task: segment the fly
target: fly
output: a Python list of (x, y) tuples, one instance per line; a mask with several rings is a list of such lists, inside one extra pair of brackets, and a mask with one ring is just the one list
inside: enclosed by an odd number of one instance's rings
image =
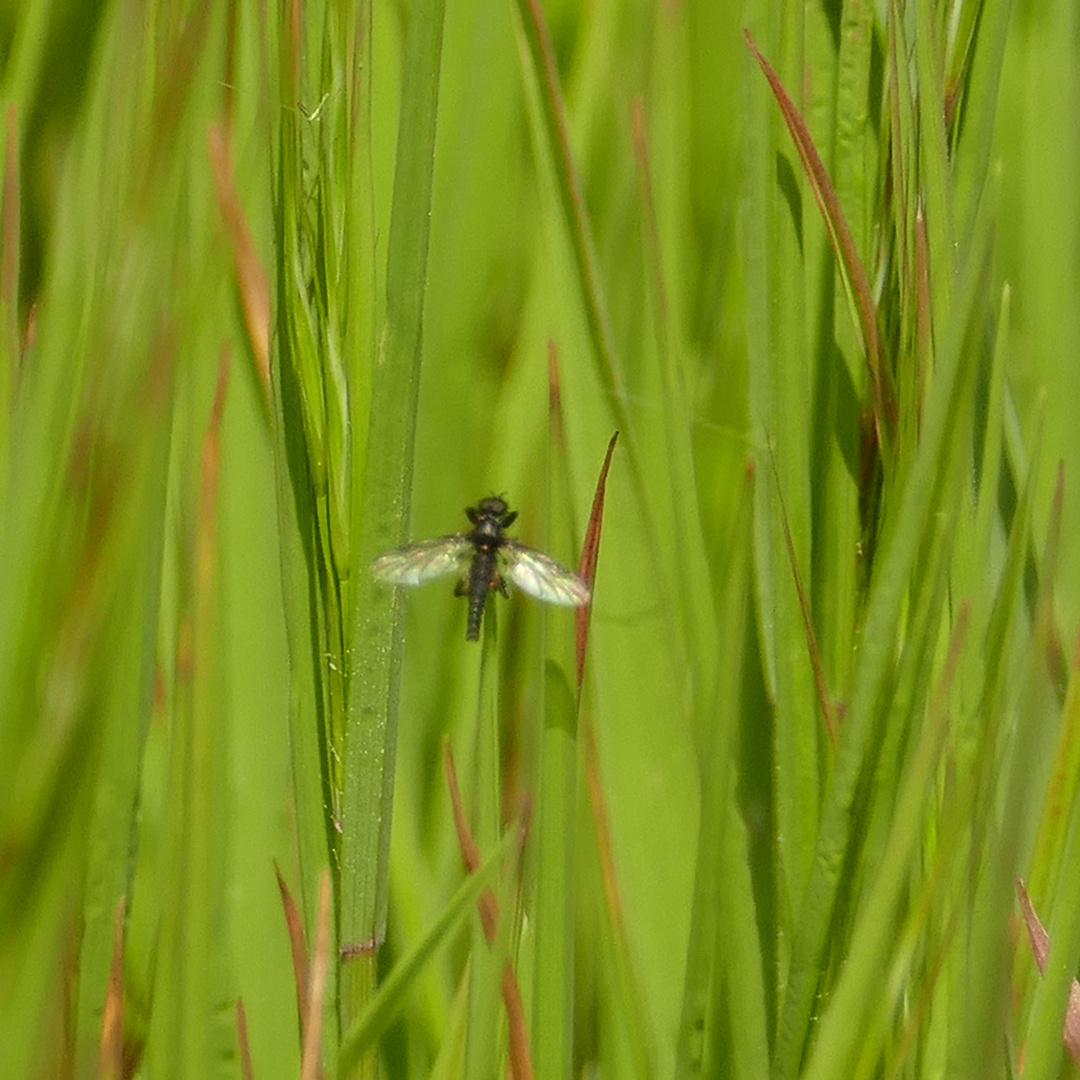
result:
[(468, 533), (455, 534), (403, 546), (381, 555), (371, 564), (375, 578), (397, 585), (413, 586), (454, 574), (460, 575), (453, 594), (468, 597), (467, 640), (478, 640), (481, 620), (488, 594), (493, 590), (509, 595), (504, 575), (521, 590), (545, 602), (566, 606), (584, 606), (590, 602), (590, 588), (581, 578), (546, 555), (505, 536), (504, 532), (518, 516), (501, 497), (491, 496), (464, 511), (473, 527)]

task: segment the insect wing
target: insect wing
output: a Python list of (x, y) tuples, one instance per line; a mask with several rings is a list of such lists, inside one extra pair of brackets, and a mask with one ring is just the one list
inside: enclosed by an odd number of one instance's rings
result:
[(511, 581), (524, 592), (545, 602), (566, 606), (583, 606), (589, 602), (591, 597), (588, 585), (577, 575), (543, 553), (512, 541), (506, 541), (502, 549), (506, 560), (506, 572)]
[(441, 537), (393, 549), (378, 557), (372, 564), (372, 572), (375, 577), (391, 584), (413, 586), (443, 577), (463, 573), (473, 552), (473, 546), (466, 536), (460, 534)]

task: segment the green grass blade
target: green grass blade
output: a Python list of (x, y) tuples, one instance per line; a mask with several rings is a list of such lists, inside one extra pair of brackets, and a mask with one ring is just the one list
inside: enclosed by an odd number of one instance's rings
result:
[[(1067, 658), (1080, 616), (1080, 503), (1070, 497), (1080, 446), (1072, 416), (1080, 341), (1080, 145), (1070, 111), (1080, 70), (1076, 0), (684, 4), (334, 0), (139, 6), (9, 1), (0, 20), (0, 82), (7, 92), (0, 267), (0, 1077), (93, 1074), (119, 894), (123, 894), (123, 1067), (139, 1075), (236, 1075), (236, 1000), (242, 994), (254, 1076), (297, 1076), (301, 1055), (290, 945), (270, 868), (276, 861), (314, 931), (319, 874), (328, 865), (335, 889), (320, 1068), (332, 1074), (349, 1023), (352, 1073), (368, 1077), (499, 1076), (532, 1055), (541, 1077), (817, 1077), (998, 1079), (1060, 1070), (1060, 966), (1043, 978), (1010, 927), (1020, 873), (1069, 968), (1075, 959), (1077, 697)], [(613, 426), (623, 430), (611, 467), (578, 719), (566, 688), (574, 612), (493, 597), (482, 645), (462, 641), (463, 605), (444, 583), (397, 594), (371, 580), (370, 560), (388, 547), (461, 529), (460, 508), (493, 491), (522, 513), (512, 535), (568, 564), (593, 471)], [(536, 832), (522, 877), (509, 862), (484, 904), (485, 934), (464, 901), (452, 927), (442, 920), (463, 873), (438, 759), (453, 744), (485, 853), (497, 845), (501, 815), (533, 796)], [(215, 544), (197, 524), (200, 450), (222, 344), (261, 363), (234, 382), (222, 418)], [(896, 385), (895, 437), (879, 457), (863, 341), (876, 329), (882, 370)], [(970, 611), (944, 725), (935, 698), (960, 610)], [(744, 24), (775, 68), (776, 96), (745, 48)]]
[(1063, 1054), (1062, 1033), (1071, 987), (1080, 953), (1080, 906), (1074, 902), (1080, 883), (1080, 859), (1077, 844), (1080, 833), (1080, 799), (1074, 794), (1060, 869), (1053, 909), (1048, 928), (1050, 947), (1046, 962), (1046, 969), (1037, 985), (1026, 1040), (1025, 1073), (1035, 1077), (1051, 1077), (1060, 1075)]
[(52, 8), (47, 0), (34, 0), (20, 9), (5, 70), (2, 88), (2, 101), (15, 102), (25, 116), (38, 90), (48, 38), (47, 29)]
[(1013, 0), (986, 0), (979, 7), (978, 26), (967, 84), (963, 94), (961, 134), (954, 155), (956, 236), (963, 247), (973, 235), (980, 202), (989, 179), (995, 128), (998, 116), (998, 99), (1007, 39), (1013, 7)]
[(218, 572), (217, 503), (220, 456), (220, 426), (228, 374), (227, 357), (223, 357), (211, 420), (201, 444), (201, 463), (192, 565), (185, 568), (187, 594), (182, 596), (178, 634), (178, 664), (170, 764), (170, 796), (167, 841), (166, 899), (163, 904), (159, 962), (155, 970), (150, 1066), (168, 1067), (179, 1077), (224, 1076), (233, 1041), (230, 1016), (223, 1008), (229, 997), (226, 952), (216, 943), (225, 915), (227, 756), (220, 690), (222, 677), (220, 589)]
[[(617, 358), (615, 341), (603, 294), (600, 270), (586, 207), (584, 191), (571, 144), (568, 122), (552, 42), (540, 0), (519, 0), (518, 9), (527, 44), (532, 76), (538, 85), (546, 138), (546, 149), (553, 163), (559, 196), (573, 250), (580, 292), (584, 302), (596, 361), (604, 381), (615, 394), (618, 409), (624, 392), (622, 375)], [(626, 428), (626, 415), (619, 411), (618, 426)]]
[[(761, 482), (755, 484), (754, 542), (756, 607), (767, 692), (773, 707), (776, 781), (773, 795), (777, 824), (777, 884), (782, 944), (786, 945), (810, 870), (817, 824), (819, 799), (818, 727), (813, 674), (806, 645), (805, 627), (785, 538), (785, 516), (803, 580), (810, 569), (810, 504), (807, 453), (810, 425), (810, 384), (801, 274), (794, 272), (799, 260), (798, 213), (778, 169), (797, 186), (799, 173), (782, 145), (766, 80), (747, 83), (748, 123), (745, 135), (747, 170), (743, 245), (747, 269), (749, 376), (749, 420)], [(780, 983), (785, 979), (787, 957), (780, 957)]]
[[(958, 650), (963, 641), (966, 614), (959, 615), (945, 674), (928, 709), (920, 695), (912, 711), (922, 727), (915, 751), (903, 765), (896, 796), (875, 784), (874, 799), (887, 803), (891, 826), (860, 909), (842, 971), (821, 1021), (820, 1034), (803, 1075), (810, 1080), (850, 1076), (860, 1052), (866, 1054), (870, 1017), (884, 996), (880, 976), (889, 967), (899, 935), (898, 914), (911, 879), (913, 862), (924, 840), (927, 814), (933, 806), (928, 794), (939, 767), (947, 726), (947, 694), (956, 666)], [(923, 631), (905, 666), (914, 678), (927, 671), (941, 618), (951, 546), (944, 534), (935, 546), (940, 552), (920, 618)], [(955, 529), (945, 521), (938, 533), (951, 534)], [(882, 752), (882, 764), (887, 766), (890, 749), (887, 743)], [(871, 1061), (881, 1049), (871, 1045)]]
[(813, 1004), (844, 859), (851, 837), (853, 804), (857, 782), (865, 760), (880, 695), (888, 674), (894, 632), (900, 620), (903, 601), (930, 516), (944, 495), (947, 470), (954, 457), (948, 450), (960, 427), (955, 419), (964, 403), (970, 401), (973, 355), (964, 345), (970, 318), (984, 276), (989, 234), (984, 225), (980, 243), (969, 252), (955, 306), (946, 334), (917, 457), (895, 510), (893, 529), (887, 529), (876, 559), (850, 704), (846, 713), (833, 774), (826, 795), (810, 881), (800, 915), (793, 946), (792, 969), (781, 1010), (773, 1069), (776, 1080), (796, 1075), (808, 1036)]
[(919, 160), (929, 256), (929, 272), (932, 283), (932, 323), (935, 328), (945, 328), (951, 308), (955, 271), (953, 207), (949, 188), (944, 93), (944, 61), (942, 44), (938, 39), (936, 12), (929, 0), (919, 0), (916, 4), (916, 24), (914, 43), (918, 80)]
[(422, 968), (445, 942), (458, 923), (472, 908), (484, 887), (491, 883), (513, 845), (518, 839), (516, 830), (509, 830), (483, 866), (465, 879), (451, 898), (443, 912), (421, 941), (399, 961), (343, 1037), (337, 1064), (337, 1076), (349, 1076), (404, 1003), (404, 996)]
[(1006, 564), (986, 635), (987, 675), (979, 710), (988, 733), (971, 768), (970, 781), (958, 790), (960, 806), (968, 808), (966, 818), (976, 823), (976, 836), (988, 840), (971, 854), (979, 859), (980, 873), (964, 897), (972, 913), (967, 936), (956, 944), (959, 964), (955, 982), (969, 990), (961, 997), (948, 1048), (958, 1075), (974, 1078), (1002, 1071), (1009, 1049), (999, 1037), (1001, 1021), (1007, 1007), (1011, 948), (995, 929), (1005, 923), (1011, 909), (1023, 838), (1031, 833), (1034, 782), (1041, 748), (1036, 737), (1019, 738), (1019, 703), (1038, 701), (1038, 685), (1042, 680), (1042, 659), (1034, 638), (1020, 651), (1015, 650), (1014, 619), (1023, 606), (1023, 585), (1038, 469), (1038, 439), (1011, 526)]
[(761, 1076), (768, 1068), (764, 995), (747, 992), (762, 979), (761, 959), (754, 933), (744, 931), (756, 924), (745, 849), (745, 833), (736, 808), (733, 787), (732, 744), (736, 734), (735, 721), (740, 709), (740, 686), (749, 618), (750, 512), (751, 493), (747, 487), (729, 558), (722, 611), (721, 639), (735, 643), (719, 660), (715, 711), (703, 733), (699, 757), (702, 797), (693, 903), (675, 1067), (676, 1080), (699, 1075), (714, 1075), (729, 1068), (736, 1077)]
[(75, 1038), (76, 1071), (88, 1074), (96, 1067), (106, 989), (112, 956), (115, 908), (120, 897), (130, 898), (134, 867), (132, 839), (136, 832), (136, 816), (144, 746), (154, 696), (156, 635), (160, 604), (165, 498), (171, 427), (163, 422), (155, 434), (155, 444), (147, 455), (145, 485), (138, 502), (145, 504), (145, 518), (141, 528), (142, 551), (130, 553), (139, 572), (126, 583), (132, 601), (117, 642), (116, 657), (123, 657), (122, 670), (139, 673), (139, 677), (119, 680), (113, 690), (114, 698), (106, 713), (110, 722), (102, 734), (102, 756), (88, 838), (87, 860), (92, 872), (88, 875), (83, 902), (83, 931), (79, 961), (79, 991)]
[[(747, 44), (769, 82), (798, 153), (803, 172), (826, 223), (848, 300), (853, 323), (861, 330), (863, 349), (867, 362), (878, 442), (884, 449), (883, 462), (887, 469), (890, 463), (888, 453), (895, 423), (895, 404), (890, 370), (884, 366), (873, 298), (867, 275), (834, 188), (799, 110), (786, 91), (780, 78), (756, 46), (750, 33), (745, 31)], [(798, 65), (788, 64), (793, 71)], [(780, 275), (779, 282), (788, 278)]]
[[(276, 250), (273, 308), (275, 325), (271, 364), (278, 536), (281, 548), (282, 586), (290, 664), (289, 713), (290, 746), (302, 906), (306, 933), (312, 941), (317, 919), (319, 878), (324, 866), (337, 867), (335, 815), (340, 813), (340, 791), (335, 788), (338, 777), (332, 766), (334, 733), (327, 688), (328, 625), (322, 600), (320, 505), (325, 503), (325, 468), (322, 435), (322, 396), (317, 384), (319, 362), (303, 257), (305, 190), (300, 102), (304, 72), (300, 65), (300, 44), (293, 40), (288, 5), (281, 3), (272, 8), (268, 39), (277, 100), (274, 153), (274, 227)], [(323, 1036), (336, 1034), (332, 1024)]]
[(538, 107), (540, 133), (536, 139), (538, 151), (550, 171), (562, 214), (563, 232), (572, 249), (576, 294), (586, 319), (595, 367), (600, 383), (607, 391), (617, 427), (624, 432), (630, 472), (646, 539), (657, 573), (663, 573), (657, 529), (653, 517), (653, 502), (648, 493), (643, 449), (636, 436), (636, 422), (628, 404), (626, 380), (618, 354), (581, 178), (571, 143), (566, 107), (554, 51), (541, 0), (518, 0), (519, 25), (524, 36), (525, 82), (531, 106)]
[(574, 893), (577, 744), (576, 733), (577, 718), (574, 697), (562, 668), (549, 659), (545, 665), (543, 729), (540, 738), (535, 828), (536, 890), (534, 916), (535, 923), (534, 1020), (531, 1031), (535, 1076), (540, 1080), (552, 1080), (569, 1075), (572, 1069), (574, 980)]
[[(852, 659), (852, 638), (858, 604), (859, 485), (849, 463), (858, 459), (860, 435), (848, 398), (853, 390), (860, 399), (865, 395), (866, 375), (859, 340), (845, 309), (839, 271), (830, 265), (832, 310), (824, 331), (833, 337), (823, 343), (818, 380), (823, 399), (811, 452), (811, 480), (814, 490), (812, 597), (827, 687), (837, 696), (847, 691)], [(870, 208), (869, 194), (872, 135), (867, 111), (873, 34), (870, 6), (852, 3), (843, 5), (837, 71), (834, 170), (837, 198), (850, 225), (853, 242), (864, 262), (867, 258)]]
[[(412, 7), (406, 40), (401, 107), (386, 274), (386, 319), (372, 387), (368, 437), (361, 471), (365, 509), (357, 543), (359, 564), (366, 567), (379, 552), (400, 541), (408, 523), (426, 280), (435, 133), (444, 12), (443, 0), (433, 0)], [(402, 634), (392, 592), (362, 573), (352, 589), (355, 604), (348, 728), (345, 749), (344, 841), (342, 850), (341, 939), (344, 944), (382, 940), (385, 932), (389, 846)], [(363, 1006), (374, 982), (369, 958), (351, 962), (344, 971), (342, 1020), (346, 1027)]]
[(347, 271), (343, 301), (347, 315), (343, 345), (347, 365), (351, 439), (350, 462), (351, 495), (350, 546), (353, 560), (349, 573), (352, 591), (368, 567), (361, 563), (358, 543), (364, 515), (364, 487), (356, 482), (367, 443), (371, 391), (377, 354), (376, 332), (382, 307), (377, 303), (375, 186), (373, 160), (373, 97), (372, 0), (359, 0), (347, 55), (348, 71), (352, 73), (349, 117), (353, 148), (348, 156), (347, 213), (353, 234), (345, 255)]

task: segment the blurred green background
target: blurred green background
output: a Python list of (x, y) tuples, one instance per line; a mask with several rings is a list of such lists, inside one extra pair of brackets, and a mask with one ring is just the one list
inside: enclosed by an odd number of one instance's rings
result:
[[(1080, 441), (1070, 405), (1080, 397), (1080, 18), (1075, 0), (744, 0), (210, 2), (0, 1), (4, 144), (0, 260), (0, 1076), (229, 1076), (282, 1077), (302, 1068), (297, 998), (275, 861), (314, 941), (319, 873), (330, 868), (333, 896), (321, 1058), (324, 1075), (487, 1076), (565, 1077), (1017, 1076), (1066, 1076), (1065, 995), (1080, 958), (1079, 724), (1072, 645), (1080, 622)], [(397, 543), (466, 529), (463, 510), (494, 491), (521, 513), (512, 534), (576, 566), (607, 445), (615, 430), (583, 685), (574, 680), (574, 614), (512, 595), (481, 646), (464, 642), (464, 606), (447, 582), (400, 596), (369, 579), (370, 558)], [(497, 883), (503, 929), (489, 950), (476, 917), (449, 919), (464, 872), (442, 760), (449, 746), (484, 858), (531, 800), (530, 842)], [(1013, 890), (1019, 875), (1051, 936), (1047, 975), (1039, 980)], [(514, 1056), (499, 992), (508, 957), (521, 993), (531, 1065)], [(743, 29), (787, 89), (793, 131)], [(107, 1037), (110, 962), (123, 1023)], [(878, 362), (891, 397), (875, 400), (869, 371)], [(837, 258), (837, 206), (847, 226), (847, 259)], [(340, 959), (369, 935), (379, 955)]]

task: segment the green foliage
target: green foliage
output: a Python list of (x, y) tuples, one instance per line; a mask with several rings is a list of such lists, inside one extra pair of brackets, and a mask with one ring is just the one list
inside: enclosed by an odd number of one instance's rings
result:
[[(101, 5), (30, 0), (0, 9), (3, 133), (0, 246), (0, 1076), (240, 1076), (247, 1051), (257, 1080), (300, 1073), (302, 1029), (320, 1006), (323, 1075), (536, 1077), (1059, 1077), (1067, 992), (1080, 960), (1080, 697), (1070, 642), (1080, 621), (1076, 425), (1080, 276), (1080, 14), (1072, 0), (630, 4), (309, 2)], [(574, 613), (492, 596), (480, 645), (463, 641), (464, 605), (437, 586), (404, 595), (371, 578), (372, 558), (406, 539), (464, 529), (463, 507), (494, 490), (521, 513), (513, 534), (573, 564), (608, 441), (616, 428), (583, 679), (574, 685)], [(315, 948), (323, 872), (333, 883), (325, 982), (294, 971), (273, 862), (298, 898), (307, 950)], [(1044, 978), (1018, 921), (1017, 876), (1050, 934)], [(448, 750), (460, 778), (460, 800), (443, 775)]]

